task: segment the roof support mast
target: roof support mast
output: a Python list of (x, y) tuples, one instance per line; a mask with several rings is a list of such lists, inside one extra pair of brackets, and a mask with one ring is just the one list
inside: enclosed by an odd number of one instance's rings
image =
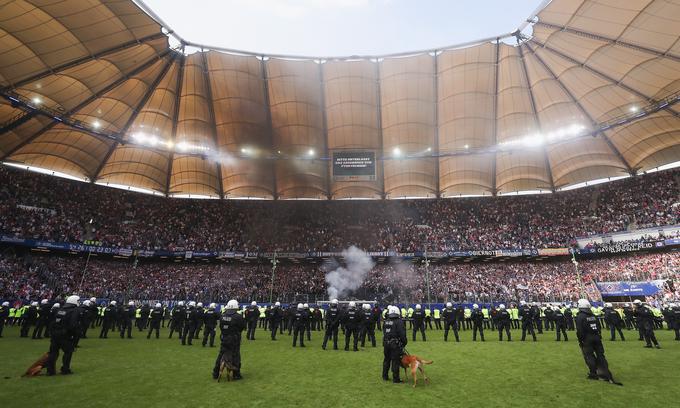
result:
[[(180, 109), (181, 97), (183, 82), (185, 58), (183, 54), (179, 60), (178, 76), (176, 82), (176, 91), (173, 118), (173, 122), (171, 134), (171, 142), (173, 146), (177, 143), (177, 131)], [(170, 153), (167, 172), (165, 193), (168, 197), (170, 193), (170, 185), (174, 159), (174, 149), (170, 149)], [(182, 55), (184, 51), (184, 47), (182, 47)]]
[[(218, 150), (218, 141), (217, 128), (214, 110), (211, 82), (209, 76), (209, 69), (206, 51), (201, 49), (202, 71), (208, 106), (210, 125), (211, 137), (212, 137), (215, 149)], [(223, 184), (223, 177), (220, 160), (216, 160), (215, 162), (218, 185), (218, 194), (221, 199), (225, 198)]]

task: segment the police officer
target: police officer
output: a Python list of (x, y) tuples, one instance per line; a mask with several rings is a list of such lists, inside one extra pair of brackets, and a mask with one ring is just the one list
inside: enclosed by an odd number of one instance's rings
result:
[(525, 342), (527, 331), (531, 334), (534, 342), (537, 341), (536, 335), (534, 331), (533, 322), (533, 314), (532, 309), (523, 299), (520, 303), (519, 313), (519, 317), (521, 321), (522, 332), (522, 336), (521, 340)]
[(259, 309), (257, 305), (256, 301), (252, 301), (251, 304), (245, 312), (245, 316), (247, 321), (247, 340), (255, 340), (255, 333), (259, 319), (260, 313)]
[[(140, 332), (146, 329), (148, 324), (149, 318), (151, 313), (151, 309), (149, 304), (148, 303), (144, 303), (141, 307), (140, 312), (140, 317), (138, 322), (137, 323), (138, 328)], [(161, 310), (161, 316), (162, 314), (162, 308)]]
[(202, 346), (205, 347), (209, 340), (210, 347), (214, 347), (214, 341), (216, 329), (217, 321), (219, 320), (220, 316), (219, 312), (216, 309), (216, 303), (211, 303), (208, 308), (203, 315), (203, 320), (205, 328), (203, 337)]
[(420, 304), (415, 305), (415, 310), (412, 315), (413, 321), (412, 337), (413, 341), (416, 341), (416, 332), (421, 331), (422, 341), (426, 341), (425, 326), (424, 321), (425, 323), (425, 314)]
[(442, 318), (444, 322), (444, 340), (448, 342), (448, 334), (450, 329), (452, 329), (457, 343), (459, 340), (457, 319), (457, 313), (453, 306), (451, 302), (447, 302), (445, 308), (442, 313)]
[(322, 347), (325, 351), (328, 340), (332, 337), (333, 341), (333, 349), (336, 350), (338, 349), (338, 332), (340, 324), (341, 317), (340, 312), (338, 308), (338, 299), (333, 299), (330, 304), (330, 306), (325, 315), (325, 332)]
[(82, 329), (80, 336), (80, 338), (87, 338), (86, 334), (91, 325), (92, 321), (95, 317), (92, 313), (92, 305), (90, 300), (86, 299), (81, 307), (82, 312), (80, 316), (80, 320)]
[(43, 335), (43, 331), (46, 329), (49, 319), (49, 314), (51, 307), (49, 303), (48, 299), (42, 299), (39, 309), (37, 321), (36, 325), (32, 334), (32, 339), (41, 339)]
[[(675, 341), (680, 341), (680, 304), (676, 303), (671, 305), (671, 311), (672, 327), (675, 333)], [(1, 334), (1, 326), (0, 328), (0, 336)]]
[(556, 341), (561, 341), (561, 335), (565, 336), (564, 337), (564, 341), (568, 341), (568, 335), (567, 337), (566, 327), (565, 316), (560, 307), (556, 306), (552, 314), (552, 319), (554, 323), (556, 334)]
[(131, 331), (132, 333), (133, 320), (136, 314), (136, 310), (134, 301), (129, 301), (127, 306), (123, 307), (122, 314), (120, 317), (121, 326), (120, 337), (122, 340), (125, 336), (125, 332), (127, 331), (127, 338), (132, 340)]
[(564, 310), (563, 312), (565, 320), (565, 325), (567, 330), (569, 331), (573, 331), (574, 329), (574, 318), (572, 310), (568, 303), (564, 306)]
[(623, 324), (623, 320), (618, 312), (613, 307), (611, 303), (606, 303), (604, 310), (604, 317), (605, 321), (609, 327), (611, 335), (611, 341), (616, 341), (616, 330), (619, 334), (622, 342), (626, 340), (622, 332)]
[(171, 317), (169, 339), (172, 338), (173, 333), (176, 331), (181, 339), (183, 333), (185, 314), (184, 305), (184, 301), (179, 301), (176, 306), (172, 309), (171, 313)]
[(635, 310), (638, 327), (642, 334), (646, 343), (645, 348), (652, 348), (652, 342), (657, 349), (661, 348), (654, 334), (654, 317), (653, 312), (647, 304), (637, 299), (633, 302), (636, 306), (636, 310)]
[(103, 317), (102, 328), (100, 333), (99, 338), (108, 338), (108, 333), (114, 326), (117, 319), (117, 314), (116, 301), (112, 300), (109, 305), (105, 308)]
[(501, 304), (497, 312), (497, 318), (496, 318), (499, 335), (499, 341), (503, 341), (503, 330), (505, 330), (507, 338), (507, 341), (511, 341), (511, 334), (510, 329), (511, 321), (510, 323), (511, 318), (510, 313), (506, 309), (505, 305)]
[(230, 364), (236, 369), (234, 373), (233, 380), (241, 380), (242, 376), (240, 371), (241, 367), (241, 358), (240, 353), (241, 333), (245, 328), (246, 324), (244, 319), (238, 312), (239, 305), (237, 301), (233, 299), (227, 303), (226, 311), (219, 320), (221, 335), (220, 339), (221, 343), (220, 351), (216, 360), (213, 370), (213, 379), (217, 379), (219, 375), (220, 365), (223, 355), (225, 355)]
[(10, 306), (9, 302), (5, 301), (0, 307), (0, 338), (2, 338), (2, 334), (4, 326), (6, 321), (9, 317), (9, 312)]
[(192, 345), (192, 341), (194, 337), (197, 324), (197, 319), (196, 304), (194, 301), (190, 301), (188, 307), (184, 312), (184, 328), (182, 332), (181, 341), (181, 345)]
[(156, 339), (160, 338), (159, 337), (159, 332), (163, 311), (161, 303), (156, 303), (154, 308), (150, 312), (150, 319), (149, 330), (147, 335), (147, 339), (150, 339), (151, 335), (154, 330), (156, 331)]
[(533, 327), (537, 329), (538, 333), (539, 334), (543, 334), (542, 315), (541, 317), (542, 311), (538, 302), (533, 302), (532, 306), (531, 307), (531, 317), (533, 321), (534, 326)]
[(300, 347), (305, 347), (304, 343), (305, 329), (306, 331), (308, 317), (303, 304), (299, 303), (295, 312), (294, 311), (293, 324), (294, 328), (293, 339), (293, 347), (296, 347), (297, 343), (298, 335), (300, 339)]
[(273, 308), (269, 309), (269, 328), (271, 331), (271, 340), (276, 341), (276, 335), (280, 325), (283, 318), (283, 313), (281, 309), (281, 304), (277, 300)]
[(306, 313), (306, 317), (307, 317), (305, 326), (305, 330), (307, 335), (307, 340), (311, 342), (311, 327), (313, 318), (312, 311), (311, 311), (308, 303), (304, 303), (303, 307)]
[(27, 337), (31, 326), (35, 324), (38, 316), (38, 302), (33, 301), (26, 311), (23, 315), (23, 319), (20, 332), (20, 337)]
[(550, 330), (554, 330), (554, 311), (551, 305), (549, 304), (548, 304), (543, 312), (545, 317), (545, 328), (548, 332)]
[(57, 312), (54, 320), (51, 324), (51, 331), (49, 355), (47, 363), (47, 375), (56, 375), (56, 362), (59, 355), (59, 351), (63, 350), (62, 364), (60, 372), (65, 375), (72, 374), (70, 367), (71, 358), (74, 349), (74, 345), (78, 338), (80, 333), (80, 325), (78, 319), (78, 308), (79, 296), (73, 295), (68, 297), (64, 306), (59, 308)]
[(373, 320), (373, 315), (370, 304), (363, 304), (363, 312), (361, 326), (361, 348), (365, 347), (365, 341), (367, 336), (372, 345), (372, 347), (376, 347), (375, 330), (375, 324)]
[(634, 311), (629, 303), (626, 303), (623, 309), (624, 319), (626, 327), (627, 330), (631, 330), (635, 328), (634, 321)]
[(388, 314), (383, 323), (383, 343), (384, 353), (382, 377), (385, 381), (389, 380), (388, 374), (391, 366), (393, 383), (401, 383), (400, 375), (401, 359), (403, 353), (403, 349), (407, 344), (406, 330), (403, 322), (400, 317), (400, 312), (396, 306), (392, 306), (388, 308)]
[(596, 316), (592, 312), (590, 303), (585, 299), (580, 299), (578, 302), (579, 311), (576, 317), (576, 328), (578, 341), (584, 357), (585, 362), (589, 369), (588, 379), (599, 380), (598, 372), (604, 377), (612, 377), (609, 373), (608, 364), (604, 354), (604, 350), (601, 337), (601, 328), (600, 323)]
[(437, 306), (433, 311), (433, 316), (436, 330), (440, 330), (442, 329), (441, 320), (441, 311)]
[(348, 310), (344, 313), (343, 323), (345, 327), (345, 351), (349, 351), (349, 347), (350, 339), (353, 335), (353, 350), (358, 352), (358, 332), (361, 320), (360, 312), (356, 308), (356, 304), (354, 301), (350, 301)]
[(471, 315), (471, 319), (473, 323), (473, 341), (476, 341), (477, 337), (477, 332), (479, 332), (482, 343), (485, 341), (484, 336), (483, 326), (484, 322), (484, 314), (480, 309), (478, 304), (473, 304), (473, 310)]
[(204, 321), (204, 312), (205, 314), (204, 306), (202, 302), (198, 302), (196, 306), (196, 328), (194, 334), (194, 339), (199, 339), (201, 330), (202, 330), (203, 325)]

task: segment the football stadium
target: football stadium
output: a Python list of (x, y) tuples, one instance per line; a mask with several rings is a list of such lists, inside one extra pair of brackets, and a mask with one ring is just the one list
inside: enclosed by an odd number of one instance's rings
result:
[[(556, 0), (424, 2), (401, 0), (229, 0), (209, 2), (114, 0), (1, 0), (0, 9), (0, 407), (413, 407), (673, 407), (680, 401), (680, 0)], [(378, 34), (388, 26), (377, 21), (371, 36), (360, 31), (373, 14), (399, 15), (405, 36), (388, 40)], [(438, 28), (488, 36), (457, 41), (430, 35)], [(343, 54), (329, 38), (343, 38), (352, 51)], [(527, 5), (531, 11), (495, 27)], [(303, 30), (315, 20), (318, 35)], [(284, 26), (271, 28), (270, 13)], [(306, 54), (301, 34), (314, 49)], [(335, 33), (332, 19), (347, 31)]]

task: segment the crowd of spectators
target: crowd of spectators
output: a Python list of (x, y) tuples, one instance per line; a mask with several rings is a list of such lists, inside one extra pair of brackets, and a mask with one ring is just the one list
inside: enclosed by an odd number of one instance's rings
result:
[[(278, 300), (288, 302), (304, 300), (310, 302), (327, 298), (326, 269), (322, 264), (279, 264), (274, 275), (270, 263), (191, 263), (118, 261), (30, 254), (16, 256), (7, 251), (0, 258), (0, 299), (38, 299), (73, 293), (111, 299), (174, 300), (225, 301), (234, 297), (242, 301), (256, 300), (261, 301)], [(349, 295), (362, 299), (378, 299), (382, 301), (423, 302), (428, 299), (427, 290), (429, 284), (432, 301), (507, 301), (521, 299), (536, 301), (562, 301), (579, 299), (580, 293), (575, 266), (568, 260), (551, 261), (469, 262), (432, 264), (426, 269), (423, 264), (396, 260), (372, 267), (360, 287)], [(579, 267), (583, 288), (591, 299), (598, 299), (594, 281), (646, 280), (661, 279), (668, 281), (664, 292), (675, 298), (680, 297), (678, 282), (680, 275), (680, 251), (665, 252), (580, 260)]]
[(563, 247), (573, 244), (576, 237), (621, 231), (631, 228), (678, 224), (680, 217), (677, 180), (680, 171), (674, 170), (640, 176), (580, 189), (543, 195), (420, 200), (332, 201), (264, 201), (175, 199), (148, 195), (47, 176), (0, 166), (0, 233), (19, 237), (72, 243), (93, 240), (110, 247), (138, 249), (313, 252), (322, 251), (339, 251), (352, 245), (371, 251), (468, 250)]

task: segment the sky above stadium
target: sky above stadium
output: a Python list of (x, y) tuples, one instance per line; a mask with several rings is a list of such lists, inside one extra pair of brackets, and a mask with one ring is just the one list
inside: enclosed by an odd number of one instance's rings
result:
[(188, 41), (227, 48), (278, 54), (336, 56), (383, 54), (439, 47), (471, 41), (514, 31), (540, 4), (540, 0), (192, 0), (144, 0), (146, 4), (180, 35)]

